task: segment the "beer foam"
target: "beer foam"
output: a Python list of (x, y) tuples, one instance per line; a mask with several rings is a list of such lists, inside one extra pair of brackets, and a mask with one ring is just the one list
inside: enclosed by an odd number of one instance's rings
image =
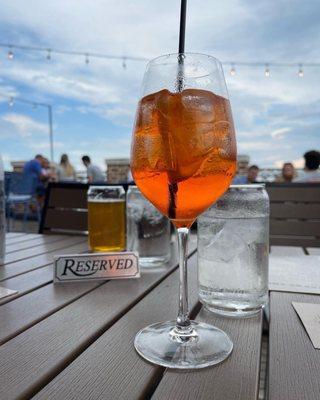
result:
[(102, 199), (104, 198), (101, 198), (97, 199), (88, 199), (88, 203), (112, 203), (125, 202), (125, 199), (113, 199), (108, 198)]

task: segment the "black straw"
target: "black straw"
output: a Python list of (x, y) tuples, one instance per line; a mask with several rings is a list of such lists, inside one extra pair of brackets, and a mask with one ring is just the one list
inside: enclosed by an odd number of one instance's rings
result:
[(181, 0), (180, 20), (180, 24), (179, 41), (179, 53), (184, 53), (185, 49), (185, 36), (186, 18), (186, 14), (187, 0)]
[[(185, 49), (185, 38), (186, 16), (187, 0), (181, 0), (180, 19), (179, 42), (179, 56), (178, 60), (179, 66), (178, 71), (177, 84), (178, 90), (180, 93), (183, 89), (183, 56), (181, 56)], [(176, 219), (176, 195), (178, 191), (178, 184), (170, 179), (170, 174), (169, 176), (169, 184), (168, 188), (169, 194), (169, 200), (168, 215), (170, 219)]]

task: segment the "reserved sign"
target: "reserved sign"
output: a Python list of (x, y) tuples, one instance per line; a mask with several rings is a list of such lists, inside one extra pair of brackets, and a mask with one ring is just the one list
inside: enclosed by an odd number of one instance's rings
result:
[(63, 255), (54, 257), (54, 282), (69, 282), (95, 280), (124, 279), (133, 278), (139, 278), (140, 274), (138, 258), (138, 252), (117, 252), (115, 253), (95, 253), (85, 254)]

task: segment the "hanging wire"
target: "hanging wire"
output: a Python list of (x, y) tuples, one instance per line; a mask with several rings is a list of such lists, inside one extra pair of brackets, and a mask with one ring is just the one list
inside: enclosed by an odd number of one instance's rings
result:
[[(99, 58), (111, 60), (121, 60), (123, 69), (126, 69), (128, 60), (145, 62), (150, 60), (148, 58), (136, 56), (124, 55), (119, 56), (111, 54), (66, 50), (32, 46), (28, 46), (4, 43), (0, 43), (0, 48), (4, 48), (8, 49), (7, 56), (8, 59), (13, 60), (15, 55), (14, 52), (15, 49), (33, 52), (45, 52), (47, 61), (52, 59), (52, 54), (60, 54), (85, 57), (85, 63), (88, 64), (94, 58)], [(280, 62), (270, 62), (266, 63), (260, 62), (232, 61), (227, 61), (221, 63), (224, 65), (231, 66), (230, 73), (232, 76), (236, 75), (236, 67), (246, 66), (251, 67), (265, 67), (265, 76), (270, 77), (270, 67), (282, 67), (295, 68), (299, 65), (298, 74), (299, 78), (304, 76), (304, 69), (307, 67), (315, 67), (320, 68), (320, 62), (299, 63), (299, 64), (291, 62), (284, 63)]]

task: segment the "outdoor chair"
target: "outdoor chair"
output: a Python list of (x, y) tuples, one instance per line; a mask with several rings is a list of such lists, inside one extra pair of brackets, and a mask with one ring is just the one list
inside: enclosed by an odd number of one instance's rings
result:
[[(79, 183), (59, 182), (57, 183), (49, 183), (46, 193), (45, 201), (40, 224), (39, 233), (61, 233), (86, 234), (88, 230), (87, 213), (87, 192), (90, 184)], [(95, 186), (123, 186), (126, 192), (128, 184), (110, 184), (102, 183), (100, 184), (92, 184)]]
[(320, 247), (320, 183), (268, 183), (266, 187), (270, 200), (270, 245), (294, 246), (309, 247)]
[(6, 204), (7, 226), (7, 230), (10, 231), (11, 223), (10, 224), (11, 218), (16, 217), (17, 213), (17, 209), (22, 209), (23, 211), (22, 217), (23, 221), (23, 229), (26, 233), (26, 224), (27, 220), (30, 215), (32, 206), (34, 206), (38, 222), (40, 222), (40, 206), (36, 197), (37, 179), (33, 177), (29, 177), (21, 173), (17, 173), (13, 172), (8, 179), (7, 185)]

